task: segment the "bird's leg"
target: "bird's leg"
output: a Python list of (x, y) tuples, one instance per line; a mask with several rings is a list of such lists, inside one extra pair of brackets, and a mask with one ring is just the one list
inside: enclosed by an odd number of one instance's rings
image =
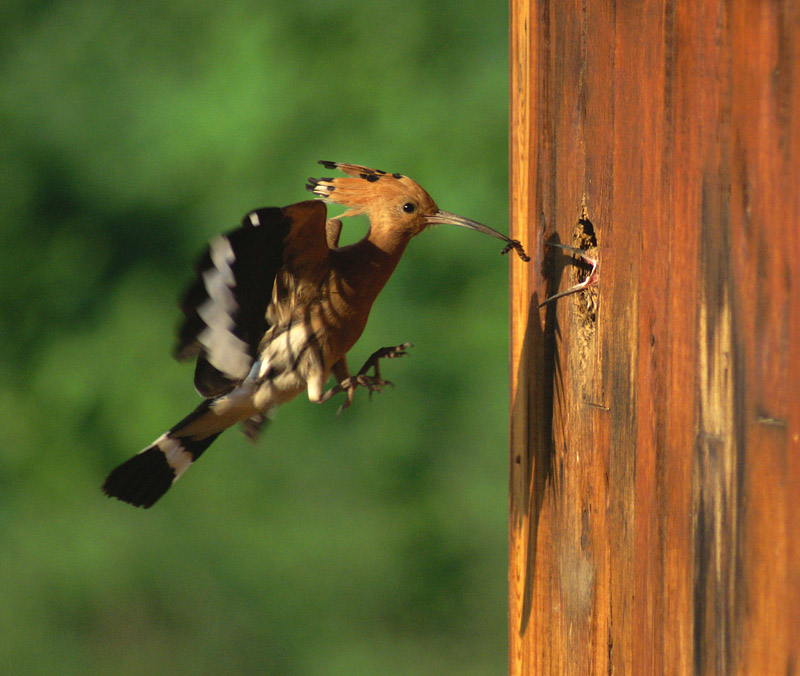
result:
[(247, 440), (253, 443), (256, 441), (262, 432), (264, 427), (269, 421), (269, 412), (259, 412), (249, 418), (242, 423), (242, 430)]
[[(390, 381), (382, 380), (380, 373), (379, 363), (380, 359), (392, 359), (406, 355), (408, 348), (412, 347), (412, 344), (407, 342), (398, 346), (381, 348), (373, 353), (366, 361), (356, 376), (360, 384), (366, 387), (370, 390), (370, 396), (373, 391), (380, 391), (387, 385), (394, 386)], [(365, 375), (370, 368), (374, 368), (374, 376), (369, 376)]]
[[(338, 410), (337, 415), (350, 406), (353, 400), (355, 389), (359, 386), (365, 387), (371, 396), (373, 392), (380, 392), (387, 386), (394, 386), (391, 382), (381, 378), (379, 366), (380, 359), (391, 359), (407, 355), (407, 349), (411, 347), (412, 343), (405, 343), (401, 345), (382, 348), (374, 352), (367, 360), (355, 376), (349, 376), (344, 358), (335, 364), (332, 370), (339, 383), (322, 395), (320, 402), (326, 401), (334, 395), (340, 392), (347, 392), (347, 398)], [(366, 374), (370, 369), (374, 369), (373, 375)]]
[(598, 262), (596, 258), (589, 256), (587, 251), (582, 249), (554, 242), (546, 242), (547, 245), (560, 248), (570, 253), (579, 257), (590, 266), (589, 273), (585, 279), (564, 291), (551, 296), (539, 304), (539, 308), (557, 299), (577, 292), (597, 284), (599, 280)]
[(337, 385), (322, 393), (318, 399), (315, 399), (316, 403), (322, 403), (328, 400), (340, 392), (346, 392), (347, 398), (337, 411), (337, 416), (352, 403), (354, 397), (354, 393), (358, 383), (350, 376), (345, 356), (338, 361), (334, 364), (331, 370), (337, 381)]
[(341, 391), (345, 391), (347, 398), (337, 411), (338, 416), (343, 410), (349, 407), (353, 400), (356, 387), (355, 383), (351, 384), (351, 380), (345, 356), (333, 365), (332, 371), (336, 379), (338, 384), (326, 393), (328, 397)]

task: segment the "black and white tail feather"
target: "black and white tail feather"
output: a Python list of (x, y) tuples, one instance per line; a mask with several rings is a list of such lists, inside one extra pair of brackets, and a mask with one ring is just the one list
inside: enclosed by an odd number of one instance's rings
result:
[(281, 208), (262, 208), (249, 213), (243, 220), (240, 228), (212, 240), (196, 267), (197, 278), (183, 296), (180, 306), (185, 317), (179, 329), (175, 356), (180, 360), (196, 359), (194, 386), (206, 399), (191, 413), (141, 452), (117, 467), (109, 474), (102, 488), (107, 495), (144, 508), (151, 507), (226, 428), (242, 421), (246, 435), (253, 439), (266, 419), (263, 412), (253, 409), (249, 396), (238, 392), (258, 358), (259, 344), (269, 326), (266, 313), (270, 301), (275, 278), (284, 261), (285, 241), (291, 227), (291, 219)]
[(200, 439), (195, 439), (189, 436), (181, 436), (181, 429), (193, 421), (208, 413), (212, 400), (206, 400), (197, 409), (145, 449), (114, 469), (108, 476), (103, 486), (104, 493), (139, 507), (149, 508), (160, 498), (194, 461), (205, 451), (221, 432), (212, 433)]

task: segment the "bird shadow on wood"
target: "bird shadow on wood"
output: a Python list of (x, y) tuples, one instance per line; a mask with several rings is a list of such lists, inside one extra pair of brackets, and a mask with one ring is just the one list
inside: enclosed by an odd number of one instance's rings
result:
[[(521, 430), (525, 443), (514, 449), (514, 461), (518, 466), (517, 490), (524, 492), (516, 497), (518, 523), (514, 524), (519, 537), (527, 540), (525, 547), (526, 553), (524, 591), (519, 635), (526, 633), (532, 610), (540, 521), (548, 488), (554, 492), (558, 492), (557, 479), (554, 471), (555, 441), (553, 430), (554, 403), (561, 377), (561, 370), (557, 344), (559, 330), (556, 312), (557, 304), (552, 302), (546, 306), (543, 323), (540, 318), (538, 293), (534, 293), (530, 300), (517, 377), (517, 386), (512, 414), (514, 426)], [(547, 279), (546, 297), (550, 297), (557, 289), (565, 265), (557, 265), (552, 257), (546, 255), (543, 266)], [(527, 521), (527, 533), (521, 530)]]

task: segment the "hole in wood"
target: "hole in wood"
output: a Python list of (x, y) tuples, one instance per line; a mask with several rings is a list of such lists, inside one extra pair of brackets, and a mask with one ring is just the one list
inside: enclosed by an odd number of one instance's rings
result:
[(578, 220), (578, 225), (576, 229), (577, 245), (580, 248), (585, 250), (597, 246), (597, 241), (594, 226), (588, 218), (583, 217)]
[[(591, 220), (584, 215), (577, 222), (573, 232), (573, 245), (585, 251), (591, 251), (592, 257), (596, 258), (599, 252), (597, 251), (598, 243), (596, 230)], [(585, 329), (593, 329), (596, 322), (597, 310), (598, 290), (596, 286), (591, 286), (577, 294), (580, 298), (579, 311)], [(575, 267), (577, 276), (576, 283), (584, 282), (591, 271), (591, 266), (584, 261), (578, 260)]]

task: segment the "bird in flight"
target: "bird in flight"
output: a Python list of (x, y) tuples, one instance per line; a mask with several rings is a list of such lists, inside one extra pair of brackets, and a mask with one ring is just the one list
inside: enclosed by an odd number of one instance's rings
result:
[[(441, 210), (426, 191), (409, 177), (351, 164), (322, 161), (324, 168), (340, 170), (346, 177), (310, 179), (306, 187), (318, 198), (286, 206), (261, 208), (246, 214), (239, 228), (212, 240), (196, 267), (196, 278), (181, 300), (183, 318), (174, 355), (180, 360), (196, 359), (194, 385), (204, 400), (195, 410), (136, 455), (112, 470), (102, 488), (107, 495), (144, 508), (152, 506), (224, 430), (240, 422), (248, 438), (254, 439), (272, 411), (305, 391), (312, 402), (321, 403), (342, 392), (346, 395), (340, 411), (349, 405), (358, 386), (377, 393), (390, 383), (382, 378), (378, 362), (406, 355), (409, 343), (376, 350), (354, 376), (349, 373), (346, 356), (365, 328), (372, 305), (399, 262), (411, 238), (435, 224), (449, 224), (482, 232), (507, 242), (502, 254), (514, 249), (523, 260), (530, 260), (519, 242), (475, 221)], [(343, 218), (363, 214), (369, 218), (369, 232), (359, 242), (338, 247)], [(325, 203), (343, 205), (347, 210), (336, 219), (328, 219)], [(332, 373), (338, 384), (326, 390), (325, 386)]]

